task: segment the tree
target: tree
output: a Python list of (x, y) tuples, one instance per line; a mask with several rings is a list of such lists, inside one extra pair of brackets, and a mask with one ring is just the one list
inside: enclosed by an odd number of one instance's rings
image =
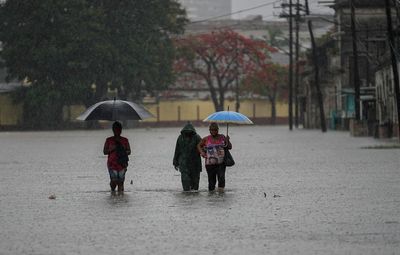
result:
[(268, 62), (269, 58), (268, 53), (275, 50), (267, 45), (265, 42), (246, 38), (231, 30), (218, 30), (210, 33), (197, 35), (192, 35), (176, 40), (176, 46), (178, 50), (178, 54), (175, 64), (175, 70), (180, 76), (180, 78), (190, 79), (205, 83), (210, 93), (216, 112), (224, 109), (225, 94), (233, 85), (236, 78), (243, 74), (249, 73), (257, 70), (260, 64)]
[[(174, 48), (170, 36), (181, 33), (186, 22), (185, 12), (177, 2), (172, 0), (138, 0), (134, 1), (124, 0), (119, 1), (105, 0), (35, 0), (27, 2), (22, 0), (11, 0), (0, 3), (0, 40), (2, 44), (1, 58), (3, 66), (7, 68), (9, 79), (26, 80), (30, 86), (20, 93), (20, 99), (24, 100), (25, 110), (32, 113), (25, 116), (37, 116), (39, 120), (34, 120), (31, 126), (56, 126), (62, 123), (62, 107), (70, 102), (90, 104), (107, 97), (108, 88), (113, 87), (118, 89), (124, 98), (131, 96), (140, 98), (142, 90), (150, 91), (166, 87), (173, 79), (171, 66), (174, 58)], [(48, 107), (50, 102), (54, 104), (51, 116), (45, 116), (38, 112)], [(43, 98), (54, 98), (54, 95), (59, 95), (56, 100), (43, 101)]]
[[(107, 39), (106, 43), (106, 48), (111, 48), (110, 56), (110, 60), (105, 63), (111, 65), (103, 68), (111, 73), (105, 73), (106, 76), (96, 83), (100, 90), (105, 90), (108, 88), (107, 83), (119, 90), (120, 97), (124, 98), (131, 97), (140, 101), (143, 91), (151, 92), (164, 89), (174, 80), (172, 69), (175, 51), (171, 37), (171, 35), (183, 33), (185, 25), (187, 21), (185, 17), (186, 13), (176, 1), (168, 0), (138, 0), (134, 1), (126, 0), (116, 2), (112, 0), (100, 1), (101, 4), (95, 2), (99, 1), (91, 0), (103, 11), (104, 23)], [(101, 91), (98, 96), (105, 95)]]
[[(84, 24), (84, 18), (92, 16), (92, 12), (86, 7), (85, 2), (80, 0), (62, 1), (52, 1), (48, 0), (38, 1), (24, 1), (15, 0), (3, 2), (0, 6), (0, 40), (3, 46), (1, 52), (2, 66), (7, 68), (8, 79), (25, 80), (30, 86), (19, 91), (17, 99), (24, 99), (24, 115), (25, 124), (30, 127), (49, 128), (59, 125), (62, 121), (62, 107), (69, 99), (65, 96), (77, 90), (76, 84), (81, 84), (85, 75), (85, 61), (77, 61), (84, 51), (81, 41), (83, 37), (82, 31), (95, 25), (90, 19)], [(84, 98), (75, 98), (79, 100)], [(81, 95), (85, 93), (77, 93)]]
[(287, 48), (289, 43), (288, 44), (288, 39), (284, 38), (284, 34), (280, 28), (276, 26), (271, 26), (273, 25), (269, 26), (266, 26), (266, 30), (267, 30), (269, 35), (266, 41), (270, 44), (268, 45), (270, 45), (279, 49)]
[(287, 98), (287, 85), (288, 67), (276, 64), (263, 64), (257, 71), (247, 75), (243, 81), (242, 86), (244, 90), (249, 91), (262, 96), (267, 96), (271, 104), (271, 124), (276, 124), (276, 102), (278, 98)]

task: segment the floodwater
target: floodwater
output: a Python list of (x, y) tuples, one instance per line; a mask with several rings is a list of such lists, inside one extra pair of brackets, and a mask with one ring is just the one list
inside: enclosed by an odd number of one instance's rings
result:
[[(384, 142), (370, 138), (353, 138), (346, 132), (329, 132), (324, 134), (317, 130), (295, 130), (290, 132), (287, 127), (252, 126), (233, 126), (229, 129), (233, 147), (232, 153), (237, 165), (227, 169), (226, 193), (208, 193), (206, 171), (201, 174), (200, 193), (185, 193), (181, 192), (180, 176), (171, 165), (176, 139), (180, 128), (138, 129), (123, 130), (123, 135), (130, 139), (133, 151), (127, 175), (125, 195), (112, 195), (109, 190), (105, 158), (102, 154), (103, 142), (111, 130), (51, 132), (0, 132), (0, 254), (230, 254), (400, 254), (400, 149), (363, 149)], [(202, 137), (208, 133), (207, 128), (203, 127), (197, 130)], [(52, 194), (56, 199), (49, 199)]]

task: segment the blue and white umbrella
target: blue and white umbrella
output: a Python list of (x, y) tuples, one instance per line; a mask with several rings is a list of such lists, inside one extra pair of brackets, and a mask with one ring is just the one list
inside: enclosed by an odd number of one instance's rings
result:
[(227, 124), (227, 135), (228, 133), (228, 125), (231, 124), (247, 124), (249, 125), (254, 124), (248, 117), (243, 114), (237, 112), (231, 111), (227, 110), (229, 111), (219, 111), (212, 114), (203, 120), (203, 122), (211, 122), (222, 123)]
[(220, 111), (214, 113), (210, 115), (205, 119), (202, 121), (207, 122), (227, 123), (238, 124), (254, 124), (248, 117), (240, 113), (231, 111)]

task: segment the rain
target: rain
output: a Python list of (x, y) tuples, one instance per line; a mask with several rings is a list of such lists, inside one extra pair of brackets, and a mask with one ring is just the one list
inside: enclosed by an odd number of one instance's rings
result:
[(398, 69), (399, 44), (396, 31), (400, 28), (398, 1), (331, 0), (327, 1), (287, 0), (197, 0), (153, 0), (119, 1), (68, 0), (48, 1), (0, 0), (0, 255), (107, 254), (238, 254), (400, 254), (400, 89)]

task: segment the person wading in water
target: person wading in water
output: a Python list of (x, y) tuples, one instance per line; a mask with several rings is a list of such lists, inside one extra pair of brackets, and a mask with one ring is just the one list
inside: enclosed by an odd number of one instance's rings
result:
[(215, 191), (215, 186), (218, 179), (218, 191), (223, 193), (225, 186), (225, 173), (226, 167), (224, 163), (224, 158), (225, 152), (224, 148), (228, 149), (232, 149), (232, 145), (228, 136), (225, 137), (224, 135), (218, 133), (219, 129), (218, 124), (213, 122), (209, 126), (210, 135), (204, 137), (198, 145), (198, 150), (202, 157), (205, 158), (205, 166), (207, 171), (208, 177), (208, 187), (209, 191)]
[(129, 158), (128, 157), (131, 153), (130, 145), (128, 139), (121, 136), (122, 128), (121, 123), (116, 121), (112, 124), (112, 129), (114, 136), (107, 138), (104, 145), (103, 151), (104, 155), (108, 155), (107, 165), (109, 173), (110, 179), (110, 184), (111, 190), (113, 193), (118, 186), (118, 192), (123, 192), (124, 188), (125, 174), (127, 170), (128, 162)]
[(191, 123), (187, 123), (182, 129), (176, 143), (174, 156), (173, 160), (173, 164), (176, 170), (181, 172), (181, 178), (182, 186), (184, 191), (197, 190), (199, 189), (200, 172), (202, 171), (201, 157), (197, 149), (197, 145), (200, 141), (201, 137), (197, 134), (195, 129)]

